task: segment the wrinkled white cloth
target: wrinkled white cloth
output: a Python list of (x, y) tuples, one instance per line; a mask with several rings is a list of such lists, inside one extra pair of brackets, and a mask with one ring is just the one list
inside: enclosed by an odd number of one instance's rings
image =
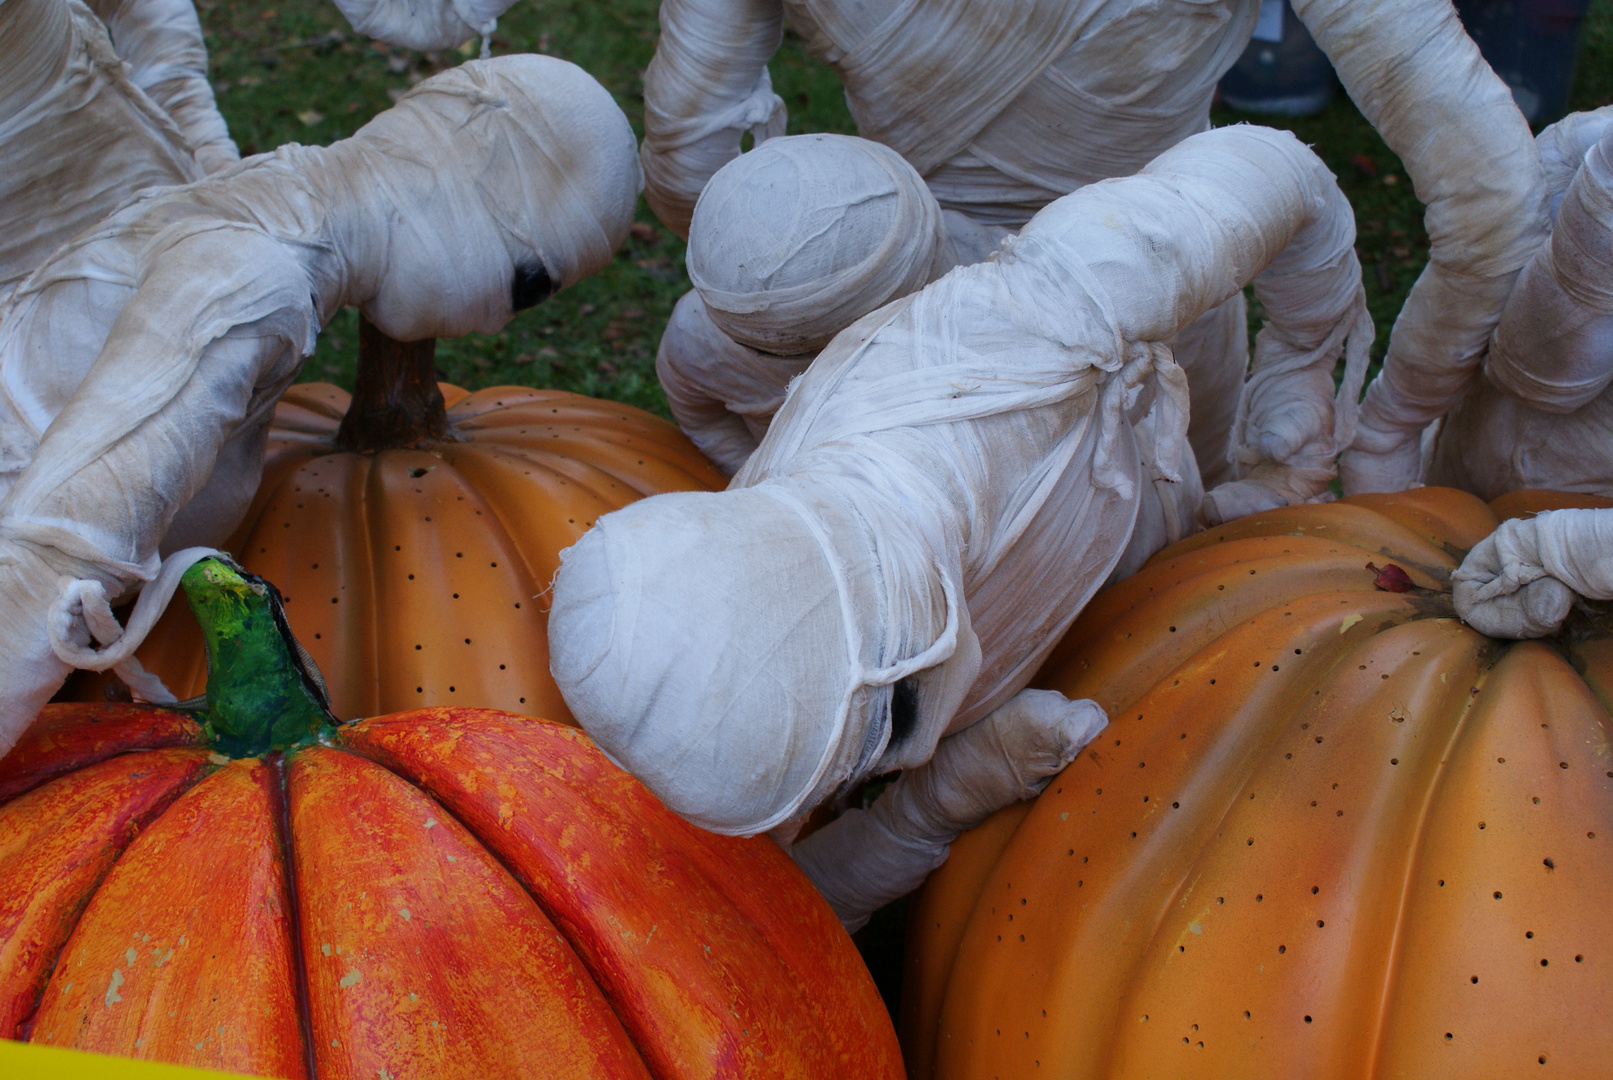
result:
[(782, 406), (790, 382), (806, 371), (816, 352), (800, 356), (771, 356), (733, 341), (711, 321), (699, 292), (692, 289), (676, 302), (658, 347), (655, 369), (675, 421), (697, 448), (729, 477), (738, 471), (758, 446), (777, 410)]
[(0, 639), (0, 752), (10, 745), (66, 673), (45, 637), (46, 611), (65, 581), (95, 581), (113, 598), (156, 575), (159, 546), (221, 540), (245, 510), (257, 481), (264, 436), (276, 400), (311, 349), (318, 329), (343, 305), (354, 304), (383, 332), (402, 341), (499, 329), (512, 315), (519, 297), (529, 303), (600, 268), (625, 238), (640, 183), (632, 130), (606, 90), (578, 67), (550, 57), (520, 56), (466, 64), (427, 80), (353, 136), (327, 148), (283, 147), (202, 182), (146, 194), (64, 248), (23, 283), (0, 315)]
[[(551, 670), (574, 713), (599, 744), (681, 815), (722, 833), (768, 832), (872, 773), (922, 765), (944, 735), (965, 729), (1020, 691), (1083, 605), (1117, 566), (1136, 562), (1191, 529), (1201, 492), (1186, 435), (1186, 381), (1164, 342), (1254, 278), (1263, 301), (1283, 341), (1309, 341), (1317, 312), (1286, 310), (1299, 293), (1340, 299), (1334, 326), (1354, 326), (1361, 307), (1347, 203), (1320, 161), (1289, 134), (1239, 126), (1199, 135), (1164, 153), (1139, 176), (1088, 186), (1045, 209), (990, 262), (958, 268), (921, 291), (874, 312), (840, 334), (795, 384), (759, 448), (724, 493), (656, 496), (606, 516), (563, 556), (551, 612)], [(1321, 358), (1293, 349), (1281, 358), (1303, 382)], [(1263, 395), (1251, 400), (1244, 433), (1258, 436), (1266, 418)], [(1331, 414), (1313, 440), (1332, 443), (1339, 427)], [(1292, 275), (1304, 288), (1269, 288)]]
[(167, 112), (177, 126), (206, 174), (215, 173), (239, 160), (239, 152), (220, 113), (207, 75), (208, 59), (199, 19), (192, 0), (88, 0), (89, 6), (106, 26), (117, 54), (129, 65), (129, 79)]
[(708, 183), (694, 212), (687, 256), (688, 274), (713, 324), (736, 343), (776, 354), (795, 355), (818, 351), (841, 330), (875, 308), (923, 287), (946, 266), (942, 252), (945, 238), (940, 208), (914, 168), (888, 147), (856, 137), (816, 134), (773, 139), (724, 167)]
[[(1428, 481), (1468, 489), (1488, 499), (1518, 488), (1545, 488), (1613, 494), (1613, 305), (1613, 111), (1612, 107), (1568, 118), (1539, 135), (1542, 161), (1548, 163), (1549, 190), (1557, 210), (1551, 236), (1525, 267), (1504, 307), (1481, 378), (1449, 414), (1439, 433), (1428, 472)], [(1580, 167), (1569, 170), (1576, 148)]]
[(773, 139), (720, 169), (700, 198), (690, 235), (688, 270), (696, 288), (677, 304), (657, 350), (657, 373), (678, 424), (703, 452), (731, 476), (754, 450), (791, 381), (835, 334), (879, 306), (915, 290), (954, 266), (982, 260), (1008, 232), (943, 212), (913, 167), (887, 147), (854, 136), (812, 135)]
[(1613, 510), (1568, 509), (1542, 512), (1533, 517), (1508, 520), (1472, 549), (1452, 577), (1457, 615), (1484, 634), (1501, 638), (1539, 638), (1555, 633), (1571, 608), (1575, 595), (1598, 600), (1613, 599)]
[(648, 200), (667, 226), (686, 236), (695, 201), (711, 175), (739, 153), (742, 134), (761, 139), (783, 132), (786, 107), (772, 91), (765, 65), (779, 44), (785, 18), (803, 37), (808, 50), (839, 73), (861, 135), (892, 146), (917, 167), (944, 206), (984, 223), (1017, 228), (1048, 202), (1086, 183), (1135, 172), (1169, 146), (1206, 128), (1216, 82), (1237, 59), (1258, 18), (1259, 0), (1138, 1), (1127, 0), (662, 0), (660, 44), (645, 76), (646, 132), (643, 150)]
[(476, 36), (484, 38), (482, 59), (489, 58), (487, 41), (496, 28), (496, 20), (513, 4), (514, 0), (336, 0), (336, 5), (357, 32), (397, 46), (425, 51), (455, 47)]
[(1422, 430), (1453, 407), (1472, 384), (1517, 275), (1548, 235), (1545, 175), (1528, 128), (1507, 87), (1485, 62), (1447, 0), (1388, 0), (1370, 5), (1353, 0), (1294, 0), (1293, 8), (1329, 57), (1352, 100), (1402, 161), (1425, 210), (1424, 220), (1430, 240), (1429, 262), (1414, 285), (1391, 331), (1383, 370), (1367, 390), (1353, 447), (1342, 458), (1339, 471), (1346, 493), (1401, 490), (1419, 483)]
[(952, 841), (1004, 806), (1036, 797), (1108, 722), (1101, 708), (1089, 700), (1070, 701), (1054, 690), (1023, 690), (976, 724), (940, 741), (930, 761), (904, 772), (865, 809), (852, 809), (791, 847), (790, 851), (850, 933), (864, 925), (872, 912), (919, 887), (930, 872), (945, 862)]
[[(5, 0), (0, 3), (0, 300), (60, 245), (99, 221), (140, 190), (200, 179), (204, 174), (190, 142), (172, 117), (131, 79), (155, 73), (154, 89), (183, 83), (162, 76), (160, 56), (175, 52), (179, 66), (192, 64), (201, 45), (199, 29), (192, 41), (183, 30), (161, 29), (124, 38), (135, 60), (150, 59), (126, 68), (100, 20), (79, 0)], [(183, 109), (192, 124), (203, 111), (199, 97), (180, 90), (170, 100), (185, 99), (193, 108)], [(146, 12), (145, 2), (126, 4), (131, 15)]]

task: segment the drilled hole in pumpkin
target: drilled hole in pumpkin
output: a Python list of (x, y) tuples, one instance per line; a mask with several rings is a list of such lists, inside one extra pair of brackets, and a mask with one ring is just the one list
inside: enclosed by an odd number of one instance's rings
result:
[(1584, 958), (1582, 954), (1577, 954), (1575, 957), (1575, 963), (1582, 963)]
[(1280, 945), (1277, 950), (1280, 955), (1286, 953), (1286, 945)]
[(1471, 983), (1476, 984), (1479, 982), (1479, 977), (1475, 975), (1471, 977)]
[(419, 478), (423, 477), (427, 474), (428, 470), (424, 468), (417, 467), (410, 470), (408, 475), (412, 478)]
[(1547, 959), (1544, 958), (1540, 960), (1540, 966), (1544, 967), (1548, 966), (1549, 962)]
[(1319, 893), (1319, 886), (1313, 886), (1311, 890), (1311, 894), (1315, 895)]
[(1313, 1022), (1313, 1017), (1307, 1014), (1304, 1018), (1304, 1022), (1308, 1024)]
[(1453, 1034), (1447, 1031), (1444, 1035), (1445, 1041), (1449, 1042), (1453, 1041)]

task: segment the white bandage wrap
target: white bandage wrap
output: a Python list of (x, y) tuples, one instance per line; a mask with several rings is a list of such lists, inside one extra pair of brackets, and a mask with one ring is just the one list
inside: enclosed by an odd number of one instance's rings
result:
[(1539, 638), (1555, 632), (1569, 612), (1575, 595), (1596, 600), (1613, 599), (1613, 510), (1570, 509), (1542, 512), (1531, 518), (1509, 519), (1472, 549), (1452, 577), (1456, 610), (1460, 617), (1482, 633), (1499, 638)]
[(786, 355), (816, 352), (840, 331), (873, 309), (916, 290), (935, 277), (945, 237), (940, 208), (916, 171), (890, 148), (860, 138), (832, 135), (806, 135), (772, 140), (721, 169), (707, 186), (694, 212), (687, 261), (689, 275), (713, 323), (731, 339), (750, 348)]
[(902, 773), (866, 810), (854, 808), (793, 846), (790, 853), (823, 894), (848, 931), (859, 930), (872, 912), (913, 890), (946, 859), (952, 841), (1006, 805), (1033, 798), (1103, 729), (1108, 720), (1100, 707), (1090, 700), (1069, 701), (1054, 690), (1023, 690), (973, 726), (941, 740), (928, 762)]
[[(1545, 178), (1528, 128), (1507, 87), (1486, 63), (1447, 0), (1294, 0), (1294, 9), (1329, 58), (1353, 101), (1401, 160), (1426, 211), (1424, 220), (1430, 240), (1429, 261), (1392, 327), (1384, 367), (1363, 402), (1354, 444), (1340, 465), (1345, 492), (1402, 490), (1419, 482), (1421, 431), (1455, 405), (1474, 379), (1515, 278), (1548, 234)], [(1474, 166), (1475, 148), (1482, 148), (1482, 169)]]
[[(1252, 446), (1275, 431), (1291, 446), (1334, 446), (1340, 433), (1327, 356), (1357, 324), (1360, 307), (1346, 204), (1323, 165), (1291, 135), (1241, 126), (1198, 135), (1163, 155), (1139, 176), (1092, 185), (1047, 207), (990, 262), (959, 268), (915, 294), (879, 309), (841, 333), (800, 377), (757, 450), (724, 493), (655, 496), (608, 516), (563, 555), (550, 618), (552, 672), (574, 713), (600, 746), (680, 814), (722, 833), (771, 831), (870, 774), (923, 764), (944, 735), (965, 729), (1020, 692), (1078, 611), (1109, 575), (1189, 531), (1202, 494), (1185, 434), (1188, 388), (1165, 342), (1269, 268), (1257, 285), (1279, 325), (1293, 296), (1332, 298), (1332, 325), (1310, 307), (1278, 336), (1297, 346), (1274, 356), (1266, 393), (1250, 398), (1244, 429)], [(1286, 375), (1308, 385), (1314, 365), (1328, 384), (1316, 408), (1267, 411)], [(1304, 287), (1266, 287), (1291, 272)]]
[(86, 600), (118, 597), (152, 577), (160, 544), (219, 543), (234, 527), (256, 488), (264, 435), (277, 398), (294, 377), (323, 323), (344, 304), (358, 305), (383, 332), (401, 340), (498, 330), (511, 316), (517, 270), (540, 268), (558, 288), (602, 267), (625, 237), (640, 184), (631, 127), (605, 90), (578, 67), (552, 57), (520, 56), (468, 63), (426, 81), (351, 138), (325, 148), (287, 147), (191, 185), (148, 194), (64, 247), (22, 283), (0, 313), (0, 621), (8, 644), (0, 653), (0, 751), (9, 746), (66, 671), (46, 629), (65, 579), (81, 614)]
[(783, 131), (783, 107), (767, 83), (766, 64), (779, 45), (783, 17), (803, 36), (808, 50), (839, 72), (860, 134), (898, 149), (923, 175), (943, 205), (984, 223), (1017, 229), (1045, 204), (1087, 182), (1132, 173), (1182, 138), (1206, 130), (1213, 88), (1249, 39), (1260, 6), (1247, 0), (1203, 0), (1188, 13), (1122, 0), (928, 0), (865, 4), (834, 0), (664, 0), (660, 12), (662, 37), (645, 79), (647, 196), (662, 220), (681, 234), (704, 183), (739, 152), (742, 132), (754, 128), (760, 137)]
[[(59, 246), (103, 218), (141, 190), (200, 179), (204, 174), (186, 130), (133, 80), (154, 68), (134, 62), (127, 68), (96, 14), (76, 0), (7, 0), (0, 4), (0, 300)], [(201, 47), (199, 28), (194, 38), (166, 32), (136, 33), (122, 43), (150, 62), (177, 49), (182, 64), (193, 64)], [(179, 94), (190, 105), (179, 110), (188, 125), (209, 129), (199, 95)], [(130, 15), (147, 13), (147, 5), (130, 3)], [(207, 143), (208, 152), (224, 152), (217, 144)]]
[(393, 45), (424, 51), (454, 47), (478, 35), (484, 39), (481, 60), (489, 57), (487, 40), (495, 30), (497, 20), (515, 0), (336, 0), (336, 5), (357, 32)]
[(1462, 487), (1489, 499), (1519, 488), (1547, 488), (1613, 494), (1613, 289), (1613, 107), (1566, 118), (1538, 138), (1557, 210), (1551, 236), (1525, 267), (1505, 307), (1480, 379), (1446, 418), (1434, 447), (1428, 481)]
[(89, 6), (106, 25), (118, 56), (128, 63), (130, 80), (171, 116), (206, 174), (215, 173), (239, 161), (239, 153), (217, 108), (213, 88), (207, 77), (208, 59), (198, 15), (191, 0), (88, 0)]

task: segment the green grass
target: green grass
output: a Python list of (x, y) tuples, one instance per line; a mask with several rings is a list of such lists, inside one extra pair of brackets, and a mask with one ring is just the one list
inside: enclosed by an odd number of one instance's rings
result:
[[(280, 3), (199, 0), (222, 111), (244, 153), (261, 152), (290, 141), (322, 145), (350, 134), (415, 81), (474, 55), (474, 48), (422, 54), (378, 45), (354, 35), (330, 0), (286, 0)], [(673, 304), (687, 287), (681, 241), (659, 225), (641, 200), (635, 234), (607, 269), (518, 317), (500, 333), (439, 342), (437, 362), (445, 378), (471, 388), (507, 383), (553, 387), (617, 399), (666, 415), (665, 400), (653, 376), (654, 349)], [(1356, 210), (1365, 286), (1378, 333), (1373, 359), (1380, 359), (1389, 326), (1426, 259), (1427, 242), (1418, 205), (1400, 163), (1341, 93), (1321, 116), (1294, 121), (1260, 120), (1290, 129), (1319, 151)], [(642, 73), (652, 54), (657, 31), (654, 0), (521, 0), (499, 24), (494, 52), (543, 51), (575, 61), (603, 81), (642, 135)], [(771, 66), (775, 87), (790, 108), (790, 131), (854, 131), (836, 76), (789, 36)], [(1572, 105), (1586, 109), (1613, 101), (1613, 0), (1594, 0), (1584, 31)], [(346, 310), (333, 320), (301, 374), (304, 380), (329, 380), (351, 388), (356, 362), (357, 314)], [(1217, 107), (1212, 118), (1218, 124), (1256, 119)]]

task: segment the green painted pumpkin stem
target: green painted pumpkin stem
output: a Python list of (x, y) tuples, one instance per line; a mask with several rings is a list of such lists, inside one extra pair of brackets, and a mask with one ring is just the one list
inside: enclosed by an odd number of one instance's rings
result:
[(318, 672), (289, 632), (276, 589), (267, 581), (247, 573), (226, 557), (210, 557), (195, 564), (182, 576), (182, 586), (204, 634), (208, 667), (206, 705), (198, 717), (210, 730), (216, 749), (235, 757), (251, 756), (312, 741), (334, 721)]

